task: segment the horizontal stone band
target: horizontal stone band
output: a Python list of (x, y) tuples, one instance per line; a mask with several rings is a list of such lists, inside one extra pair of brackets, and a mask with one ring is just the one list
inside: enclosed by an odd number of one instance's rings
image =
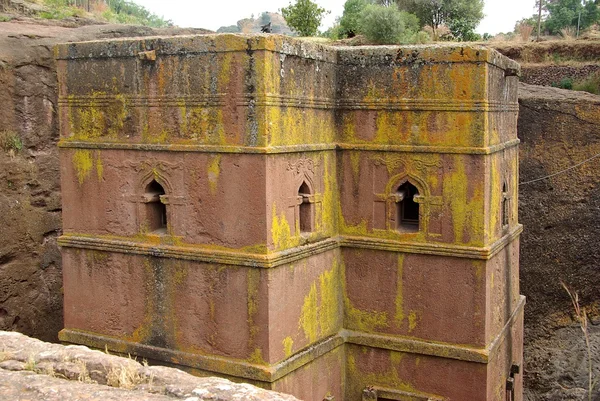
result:
[(521, 317), (525, 303), (525, 297), (521, 296), (519, 302), (503, 329), (488, 346), (483, 348), (445, 343), (433, 342), (407, 337), (342, 330), (338, 334), (324, 339), (300, 351), (278, 363), (267, 365), (252, 363), (242, 360), (220, 356), (195, 354), (136, 343), (115, 338), (72, 329), (63, 329), (59, 334), (59, 339), (65, 343), (84, 344), (93, 348), (105, 349), (124, 354), (131, 353), (145, 358), (168, 361), (204, 371), (265, 382), (273, 382), (344, 344), (361, 345), (395, 351), (460, 360), (477, 363), (487, 364), (508, 336), (514, 322)]
[(311, 108), (333, 110), (337, 109), (346, 110), (379, 110), (402, 111), (475, 112), (503, 112), (510, 111), (517, 112), (519, 107), (518, 102), (510, 103), (495, 101), (480, 100), (424, 99), (394, 99), (384, 98), (368, 101), (360, 99), (350, 99), (336, 100), (332, 98), (327, 98), (292, 96), (273, 94), (264, 94), (260, 95), (244, 94), (234, 97), (226, 93), (219, 94), (166, 96), (144, 96), (132, 94), (121, 95), (97, 94), (90, 96), (79, 96), (75, 95), (59, 98), (58, 103), (60, 107), (109, 107), (115, 104), (122, 104), (128, 107), (221, 107), (227, 104), (234, 104), (241, 107), (254, 106)]
[(205, 247), (201, 244), (174, 245), (162, 244), (150, 244), (127, 237), (94, 237), (69, 233), (65, 234), (58, 239), (58, 244), (62, 247), (94, 250), (146, 256), (171, 258), (201, 262), (262, 268), (272, 268), (293, 262), (340, 247), (346, 247), (443, 256), (461, 257), (470, 259), (487, 260), (519, 236), (522, 231), (522, 225), (518, 225), (509, 233), (490, 246), (484, 247), (472, 247), (448, 244), (410, 243), (370, 237), (342, 236), (327, 239), (313, 243), (292, 248), (286, 250), (262, 254), (246, 252), (242, 250), (224, 250)]
[(381, 152), (433, 153), (442, 154), (474, 154), (481, 155), (492, 154), (519, 145), (519, 138), (501, 144), (484, 147), (427, 146), (411, 145), (399, 145), (348, 143), (323, 143), (295, 145), (257, 147), (250, 146), (191, 144), (146, 144), (142, 143), (78, 141), (66, 139), (62, 139), (57, 146), (64, 148), (87, 149), (109, 149), (143, 151), (195, 152), (206, 153), (230, 153), (253, 154), (275, 154), (335, 150), (355, 150)]

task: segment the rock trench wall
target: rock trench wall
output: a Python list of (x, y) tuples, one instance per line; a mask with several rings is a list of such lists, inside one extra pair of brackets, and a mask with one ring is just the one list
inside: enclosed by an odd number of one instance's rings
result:
[[(561, 280), (579, 294), (581, 306), (585, 308), (590, 319), (589, 332), (595, 377), (600, 376), (600, 295), (598, 291), (600, 250), (600, 97), (580, 92), (520, 84), (518, 135), (521, 141), (520, 150), (520, 221), (525, 227), (521, 240), (521, 291), (528, 297), (525, 312), (525, 383), (529, 400), (582, 400), (587, 393), (587, 351), (581, 328), (574, 322), (573, 309), (568, 295), (561, 285)], [(600, 397), (600, 389), (595, 388), (595, 397)], [(550, 175), (551, 177), (533, 182), (529, 182)], [(590, 159), (577, 167), (571, 167)]]
[(56, 108), (57, 100), (57, 84), (53, 48), (56, 43), (128, 36), (169, 35), (187, 33), (202, 33), (206, 30), (158, 29), (136, 26), (114, 25), (99, 25), (76, 28), (3, 21), (0, 25), (0, 330), (16, 330), (47, 341), (56, 341), (58, 332), (62, 327), (62, 279), (60, 255), (56, 242), (61, 230), (61, 206), (57, 141), (58, 133)]

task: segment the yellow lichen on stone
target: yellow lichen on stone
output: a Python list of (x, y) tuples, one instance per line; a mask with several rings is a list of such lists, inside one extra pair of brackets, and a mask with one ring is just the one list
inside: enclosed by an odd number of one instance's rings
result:
[(300, 326), (303, 330), (305, 335), (311, 343), (315, 342), (317, 338), (318, 322), (317, 288), (315, 283), (312, 283), (309, 293), (305, 296), (300, 317)]
[(144, 281), (143, 285), (145, 289), (144, 293), (145, 297), (145, 304), (143, 321), (134, 331), (131, 336), (126, 337), (125, 340), (143, 344), (147, 342), (151, 335), (154, 319), (155, 310), (154, 297), (152, 294), (153, 289), (152, 284), (154, 281), (154, 272), (149, 258), (144, 258), (142, 263), (144, 271)]
[(247, 314), (248, 318), (247, 321), (250, 332), (249, 345), (252, 346), (254, 342), (255, 337), (259, 330), (259, 327), (255, 323), (255, 317), (259, 310), (258, 300), (260, 280), (260, 269), (249, 268), (247, 275)]
[(416, 311), (411, 311), (409, 314), (408, 318), (409, 324), (409, 333), (416, 329), (419, 319), (419, 317)]
[(276, 206), (274, 203), (272, 209), (272, 215), (271, 234), (275, 250), (281, 250), (297, 246), (300, 242), (300, 236), (293, 236), (290, 226), (283, 212), (278, 216)]
[(248, 362), (261, 365), (265, 365), (267, 364), (264, 360), (262, 355), (262, 351), (260, 348), (256, 348), (248, 359)]
[(483, 189), (483, 180), (479, 181), (471, 179), (471, 175), (466, 173), (466, 165), (473, 161), (468, 159), (472, 156), (456, 156), (454, 161), (453, 170), (447, 173), (443, 183), (444, 187), (444, 192), (447, 196), (452, 217), (452, 222), (454, 230), (454, 243), (470, 245), (483, 245), (485, 226), (484, 218)]
[[(71, 116), (71, 124), (73, 132), (73, 140), (91, 140), (101, 137), (104, 133), (106, 122), (105, 116), (98, 104), (98, 98), (104, 96), (104, 93), (98, 92), (93, 92), (88, 103), (88, 104), (77, 107), (77, 118), (73, 119)], [(73, 101), (75, 97), (71, 97), (70, 100)], [(70, 107), (70, 111), (74, 110)]]
[(101, 158), (101, 154), (100, 151), (96, 151), (95, 153), (96, 159), (96, 170), (98, 181), (102, 181), (103, 177), (103, 174), (104, 170)]
[(339, 269), (336, 261), (335, 261), (332, 269), (324, 272), (319, 276), (320, 290), (319, 321), (320, 334), (323, 335), (329, 334), (334, 332), (336, 328), (336, 324), (338, 320), (339, 312), (339, 293), (338, 289), (339, 279)]
[(211, 195), (215, 195), (217, 191), (218, 180), (220, 173), (221, 154), (217, 154), (210, 157), (210, 161), (207, 170), (209, 189)]
[(320, 274), (317, 282), (312, 283), (308, 294), (305, 296), (301, 312), (299, 324), (305, 335), (311, 343), (322, 337), (332, 334), (339, 328), (339, 319), (340, 307), (338, 286), (339, 280), (339, 267), (337, 258), (335, 258), (331, 269)]
[(349, 328), (366, 332), (374, 332), (378, 329), (388, 327), (388, 318), (386, 312), (372, 311), (366, 311), (355, 308), (347, 297), (345, 297), (345, 302), (347, 323)]
[(502, 194), (503, 182), (501, 171), (501, 162), (496, 154), (490, 157), (489, 156), (490, 164), (489, 170), (490, 174), (489, 186), (487, 190), (490, 195), (489, 217), (486, 221), (488, 225), (486, 232), (486, 239), (489, 243), (494, 240), (496, 236), (495, 234), (502, 223), (501, 218), (503, 198)]
[(404, 258), (404, 254), (398, 254), (397, 271), (397, 278), (395, 306), (395, 323), (397, 327), (401, 327), (403, 323), (404, 318), (403, 293), (403, 272)]
[(336, 178), (335, 168), (331, 167), (335, 164), (335, 155), (329, 152), (323, 154), (323, 182), (324, 186), (323, 195), (322, 207), (317, 209), (316, 222), (316, 230), (328, 236), (334, 236), (337, 232), (337, 211), (339, 207), (339, 202), (337, 188), (337, 176)]
[(388, 316), (386, 312), (372, 311), (367, 311), (361, 310), (353, 306), (351, 301), (347, 295), (345, 271), (345, 266), (342, 260), (339, 260), (338, 264), (340, 268), (344, 309), (345, 322), (344, 327), (349, 329), (362, 331), (365, 332), (374, 332), (380, 328), (384, 328), (389, 326), (388, 320)]
[(292, 355), (293, 351), (293, 343), (294, 343), (293, 339), (289, 336), (288, 335), (282, 342), (284, 350), (284, 354), (286, 358), (290, 357)]
[(79, 150), (75, 150), (72, 159), (73, 165), (76, 171), (77, 176), (79, 184), (82, 184), (90, 173), (94, 165), (92, 156), (92, 152), (88, 150), (81, 150), (77, 149)]

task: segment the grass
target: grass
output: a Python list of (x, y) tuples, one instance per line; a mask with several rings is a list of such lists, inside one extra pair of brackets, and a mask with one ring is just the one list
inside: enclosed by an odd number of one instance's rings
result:
[(94, 384), (97, 383), (93, 380), (91, 378), (88, 370), (85, 361), (81, 360), (76, 360), (75, 362), (79, 369), (78, 381), (84, 383), (90, 384)]
[(583, 80), (575, 82), (573, 85), (573, 90), (582, 91), (588, 92), (593, 94), (600, 95), (600, 73), (592, 74)]
[(24, 370), (31, 371), (35, 371), (37, 366), (37, 363), (33, 354), (30, 354), (24, 366)]
[(583, 79), (577, 80), (573, 80), (572, 78), (568, 77), (563, 78), (560, 82), (551, 84), (554, 87), (565, 89), (579, 91), (584, 91), (593, 94), (600, 95), (600, 72), (596, 72)]
[(17, 153), (22, 150), (23, 144), (21, 138), (15, 133), (11, 131), (5, 130), (0, 132), (0, 149), (1, 149), (13, 156)]
[(588, 401), (592, 401), (592, 396), (594, 385), (593, 376), (592, 350), (590, 344), (590, 339), (588, 331), (588, 319), (586, 311), (580, 307), (578, 293), (571, 291), (565, 283), (561, 281), (561, 284), (570, 297), (575, 314), (575, 318), (579, 324), (584, 336), (588, 360)]
[[(148, 376), (141, 374), (137, 364), (129, 364), (125, 365), (112, 366), (110, 370), (107, 374), (107, 385), (120, 388), (128, 389), (132, 389), (141, 384), (148, 384), (152, 386), (154, 378), (153, 375)], [(148, 366), (147, 360), (143, 360), (143, 365)], [(135, 361), (135, 358), (132, 358), (129, 354), (129, 360)]]

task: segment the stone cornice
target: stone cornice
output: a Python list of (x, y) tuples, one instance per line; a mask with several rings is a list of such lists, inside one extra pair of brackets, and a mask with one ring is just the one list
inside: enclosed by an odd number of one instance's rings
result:
[(200, 244), (191, 244), (177, 245), (148, 243), (141, 239), (122, 237), (93, 236), (70, 233), (66, 233), (58, 239), (58, 243), (61, 247), (93, 250), (145, 256), (170, 258), (200, 262), (263, 268), (272, 268), (297, 261), (318, 254), (341, 247), (357, 248), (430, 255), (459, 257), (478, 260), (488, 260), (520, 235), (523, 229), (522, 225), (518, 225), (506, 235), (491, 245), (483, 247), (464, 246), (451, 244), (404, 242), (373, 237), (347, 236), (343, 235), (280, 251), (261, 254), (235, 249), (222, 249)]
[[(440, 43), (433, 45), (371, 46), (354, 47), (350, 46), (332, 46), (311, 41), (270, 34), (204, 34), (202, 35), (183, 35), (175, 37), (155, 37), (111, 39), (61, 44), (55, 46), (54, 55), (57, 60), (94, 59), (111, 58), (139, 58), (142, 52), (153, 51), (156, 57), (167, 56), (208, 54), (214, 53), (267, 51), (288, 56), (294, 56), (339, 65), (373, 65), (382, 64), (399, 66), (419, 62), (426, 64), (465, 63), (485, 63), (508, 71), (521, 72), (518, 63), (503, 56), (496, 50), (480, 45), (464, 45), (456, 43)], [(416, 53), (421, 55), (419, 59), (412, 57)]]
[(395, 145), (360, 143), (324, 143), (260, 147), (224, 145), (188, 144), (153, 144), (118, 142), (105, 142), (81, 141), (62, 139), (57, 146), (62, 148), (87, 149), (108, 149), (142, 151), (196, 152), (201, 153), (225, 153), (248, 154), (276, 154), (306, 152), (338, 150), (353, 150), (383, 152), (428, 153), (443, 154), (465, 154), (488, 155), (519, 145), (519, 138), (504, 143), (485, 147), (428, 146), (410, 145)]

